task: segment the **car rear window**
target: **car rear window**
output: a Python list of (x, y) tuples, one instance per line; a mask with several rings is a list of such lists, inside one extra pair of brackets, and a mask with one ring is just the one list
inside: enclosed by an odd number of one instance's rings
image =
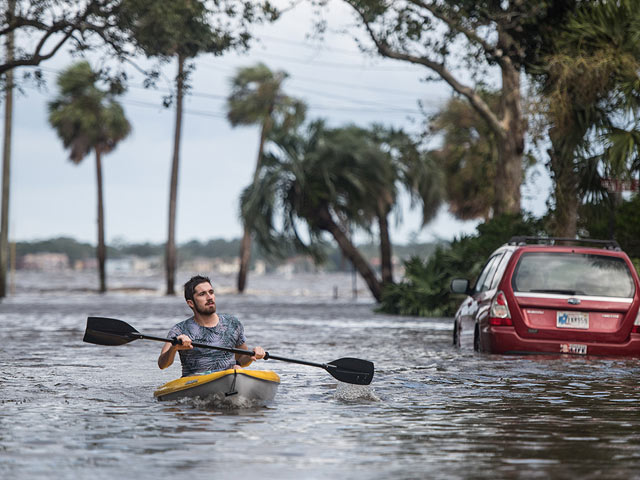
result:
[(539, 252), (527, 252), (520, 257), (512, 279), (513, 291), (576, 295), (615, 297), (633, 297), (635, 290), (633, 278), (625, 261), (621, 258), (602, 255), (569, 253)]

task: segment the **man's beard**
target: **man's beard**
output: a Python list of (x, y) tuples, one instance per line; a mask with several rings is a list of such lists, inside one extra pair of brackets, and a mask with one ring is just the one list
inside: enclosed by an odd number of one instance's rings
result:
[(197, 304), (194, 304), (195, 309), (199, 314), (206, 315), (210, 315), (216, 312), (216, 305), (214, 302), (213, 304), (209, 304), (204, 306), (204, 308), (200, 308)]

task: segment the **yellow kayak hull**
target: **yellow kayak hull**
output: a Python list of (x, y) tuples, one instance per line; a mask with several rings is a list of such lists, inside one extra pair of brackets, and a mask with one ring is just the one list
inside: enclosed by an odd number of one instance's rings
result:
[(279, 376), (274, 371), (266, 371), (239, 369), (229, 369), (222, 371), (185, 377), (171, 381), (160, 387), (154, 393), (154, 397), (162, 401), (198, 397), (205, 398), (215, 396), (221, 398), (236, 396), (245, 398), (253, 401), (268, 402), (274, 398), (280, 382)]

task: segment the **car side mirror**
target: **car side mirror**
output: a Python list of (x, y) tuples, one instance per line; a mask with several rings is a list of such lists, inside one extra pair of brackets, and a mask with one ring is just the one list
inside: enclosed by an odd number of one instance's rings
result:
[(450, 288), (451, 292), (459, 294), (465, 294), (469, 293), (469, 280), (465, 279), (458, 278), (451, 280)]

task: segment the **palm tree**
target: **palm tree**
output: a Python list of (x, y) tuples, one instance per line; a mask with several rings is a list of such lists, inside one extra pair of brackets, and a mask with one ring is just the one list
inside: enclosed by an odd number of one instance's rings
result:
[(354, 228), (349, 223), (351, 219), (356, 218), (355, 226), (371, 234), (373, 225), (377, 224), (380, 243), (381, 273), (381, 287), (393, 281), (392, 266), (392, 249), (390, 237), (388, 217), (397, 200), (398, 192), (398, 171), (388, 145), (383, 138), (383, 129), (379, 126), (376, 133), (354, 125), (330, 130), (324, 133), (325, 141), (321, 150), (329, 162), (333, 158), (344, 158), (344, 169), (357, 171), (358, 178), (354, 178), (353, 188), (347, 184), (349, 195), (348, 209), (344, 210), (345, 230), (350, 232)]
[[(310, 123), (305, 132), (298, 129), (293, 132), (276, 129), (272, 136), (272, 148), (265, 154), (258, 181), (245, 189), (241, 200), (243, 220), (251, 226), (261, 247), (269, 254), (282, 256), (294, 249), (310, 254), (319, 261), (323, 258), (323, 232), (329, 233), (366, 282), (374, 298), (380, 302), (383, 286), (393, 283), (391, 246), (388, 217), (397, 204), (397, 192), (404, 188), (410, 195), (413, 202), (422, 204), (424, 224), (435, 215), (442, 198), (442, 181), (440, 171), (430, 157), (423, 155), (412, 140), (403, 132), (376, 127), (368, 130), (353, 126), (328, 130), (320, 120)], [(382, 272), (382, 281), (377, 278), (375, 271), (353, 243), (350, 232), (358, 230), (371, 233), (376, 223), (379, 231)], [(306, 232), (300, 232), (304, 225)]]
[(567, 24), (553, 40), (554, 52), (546, 58), (542, 92), (547, 96), (547, 113), (551, 126), (549, 135), (552, 145), (549, 150), (551, 171), (554, 179), (555, 219), (555, 234), (563, 236), (576, 235), (579, 206), (585, 198), (603, 199), (609, 196), (601, 184), (601, 177), (608, 175), (627, 178), (631, 175), (633, 162), (639, 148), (638, 113), (640, 109), (640, 38), (637, 27), (640, 23), (640, 13), (634, 0), (587, 2), (580, 6)]
[(401, 130), (388, 129), (380, 126), (374, 126), (368, 134), (373, 140), (375, 149), (385, 153), (383, 158), (388, 174), (382, 185), (383, 192), (377, 196), (375, 210), (378, 221), (380, 239), (382, 284), (387, 285), (393, 283), (392, 254), (388, 217), (396, 204), (395, 190), (403, 190), (410, 195), (411, 207), (420, 205), (422, 213), (422, 226), (426, 225), (436, 215), (444, 196), (444, 183), (443, 172), (435, 157), (427, 152), (421, 151), (417, 143)]
[(98, 241), (97, 254), (99, 270), (100, 292), (106, 292), (106, 276), (105, 272), (106, 250), (104, 235), (104, 215), (102, 169), (102, 155), (113, 151), (119, 142), (128, 136), (132, 128), (125, 116), (122, 107), (114, 100), (114, 94), (99, 89), (96, 85), (98, 77), (87, 61), (83, 61), (73, 65), (60, 74), (57, 81), (59, 92), (58, 96), (48, 104), (50, 124), (57, 132), (65, 148), (69, 149), (69, 158), (75, 164), (79, 164), (93, 149), (96, 160), (97, 198)]
[[(260, 135), (257, 159), (253, 179), (254, 185), (258, 180), (265, 144), (271, 131), (278, 122), (278, 128), (287, 129), (300, 124), (304, 118), (306, 107), (303, 102), (292, 97), (285, 95), (282, 90), (282, 84), (288, 75), (284, 71), (273, 72), (264, 64), (260, 63), (254, 66), (240, 69), (232, 80), (232, 90), (227, 102), (227, 117), (232, 126), (260, 124)], [(241, 294), (245, 289), (251, 250), (251, 229), (245, 222), (240, 253), (240, 266), (237, 285)]]
[(365, 214), (363, 223), (368, 231), (370, 222), (377, 223), (380, 248), (381, 272), (382, 286), (393, 283), (392, 248), (389, 217), (397, 205), (399, 192), (404, 191), (409, 194), (413, 207), (420, 203), (422, 209), (424, 225), (434, 217), (442, 201), (443, 194), (441, 170), (430, 156), (421, 151), (416, 143), (402, 130), (389, 129), (375, 124), (370, 130), (355, 126), (349, 126), (326, 131), (324, 135), (326, 142), (324, 148), (327, 156), (347, 156), (356, 165), (362, 165), (359, 188), (369, 193), (363, 197), (354, 197), (350, 199), (350, 210), (360, 215)]
[[(450, 212), (457, 218), (464, 220), (480, 218), (488, 220), (497, 209), (495, 203), (495, 194), (497, 183), (498, 150), (494, 132), (489, 127), (484, 119), (464, 100), (454, 97), (434, 117), (430, 127), (433, 134), (442, 134), (443, 138), (441, 147), (430, 153), (442, 167), (445, 173), (446, 196)], [(483, 93), (483, 99), (494, 108), (498, 108), (499, 96)]]
[(315, 121), (304, 131), (274, 133), (273, 140), (277, 147), (265, 153), (258, 181), (244, 189), (241, 200), (242, 219), (251, 226), (257, 241), (267, 254), (282, 256), (294, 250), (310, 254), (317, 260), (323, 260), (326, 243), (323, 234), (327, 232), (332, 236), (345, 256), (349, 259), (365, 281), (376, 300), (381, 299), (381, 285), (372, 267), (357, 249), (347, 233), (351, 227), (369, 229), (373, 218), (370, 212), (358, 208), (375, 195), (364, 180), (370, 171), (375, 171), (375, 165), (347, 152), (335, 150), (330, 134), (321, 121)]

